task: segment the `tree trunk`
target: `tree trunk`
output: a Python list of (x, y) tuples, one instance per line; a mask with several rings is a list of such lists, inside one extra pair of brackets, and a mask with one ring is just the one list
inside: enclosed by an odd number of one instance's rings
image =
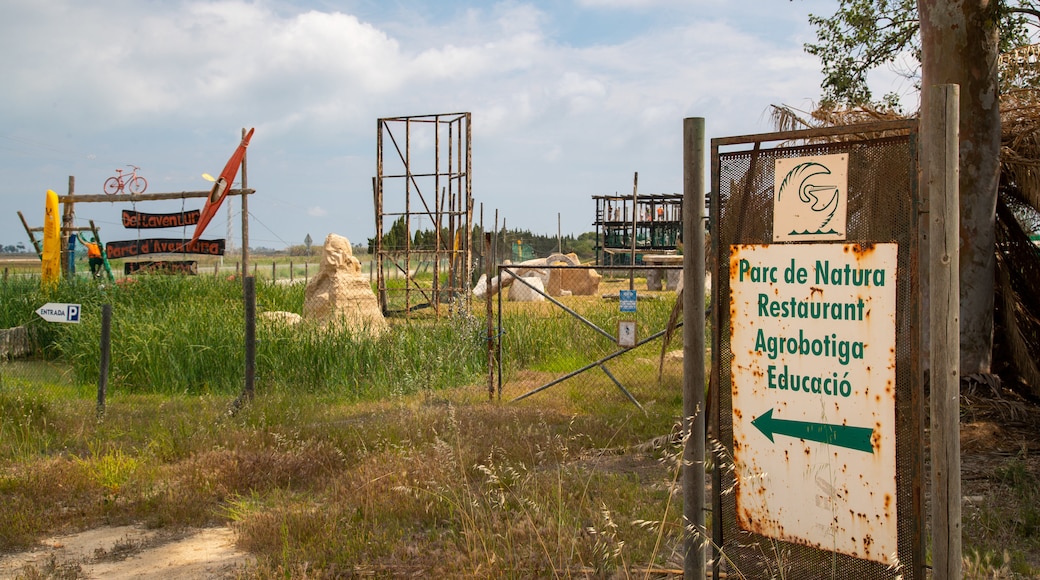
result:
[(986, 0), (918, 0), (922, 47), (922, 103), (926, 103), (933, 86), (941, 84), (959, 84), (960, 90), (960, 318), (961, 377), (976, 373), (989, 373), (992, 359), (995, 263), (995, 215), (999, 174), (1000, 124), (997, 68), (998, 46), (998, 2)]

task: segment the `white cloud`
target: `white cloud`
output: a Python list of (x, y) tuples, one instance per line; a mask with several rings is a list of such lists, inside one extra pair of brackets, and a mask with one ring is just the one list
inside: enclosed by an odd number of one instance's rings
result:
[[(144, 3), (130, 0), (29, 0), (6, 3), (0, 29), (0, 136), (25, 135), (60, 146), (60, 152), (31, 152), (58, 158), (16, 173), (18, 180), (0, 186), (0, 200), (76, 172), (89, 185), (123, 163), (149, 155), (147, 170), (172, 189), (197, 189), (200, 171), (217, 172), (233, 148), (240, 126), (257, 127), (250, 153), (250, 211), (273, 228), (295, 228), (280, 237), (302, 239), (293, 220), (318, 222), (353, 238), (372, 234), (350, 230), (371, 227), (371, 178), (374, 168), (377, 117), (472, 111), (475, 195), (490, 208), (501, 208), (511, 224), (527, 226), (540, 203), (571, 204), (584, 232), (588, 195), (631, 188), (631, 171), (640, 171), (640, 189), (674, 191), (680, 183), (679, 130), (683, 116), (705, 116), (711, 134), (765, 131), (760, 115), (770, 103), (799, 102), (818, 95), (819, 64), (801, 51), (807, 25), (796, 23), (798, 9), (831, 5), (833, 0), (770, 1), (734, 0), (719, 11), (719, 0), (578, 0), (577, 14), (569, 16), (554, 3), (474, 2), (453, 12), (435, 3), (370, 3), (365, 14), (317, 10), (306, 0), (174, 0)], [(563, 18), (572, 18), (580, 26), (591, 11), (617, 18), (624, 21), (615, 29), (582, 28), (583, 42), (571, 42)], [(0, 168), (21, 167), (17, 142), (0, 141), (16, 155), (0, 150)], [(21, 224), (0, 221), (0, 231), (21, 231)], [(277, 199), (292, 199), (296, 209), (287, 212)], [(752, 19), (770, 34), (747, 28)], [(431, 146), (417, 138), (416, 153)], [(0, 219), (13, 210), (0, 204)], [(625, 10), (639, 11), (639, 18), (629, 18)]]
[(617, 8), (636, 8), (641, 9), (661, 5), (674, 5), (679, 3), (679, 0), (577, 0), (577, 4), (582, 7), (595, 9), (602, 8), (616, 9)]

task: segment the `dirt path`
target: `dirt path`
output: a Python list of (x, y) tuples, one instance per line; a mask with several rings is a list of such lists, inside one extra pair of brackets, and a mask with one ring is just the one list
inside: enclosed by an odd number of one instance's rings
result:
[(135, 526), (98, 528), (71, 535), (54, 537), (44, 540), (32, 551), (0, 557), (0, 578), (13, 578), (34, 569), (48, 576), (121, 580), (145, 578), (167, 580), (230, 577), (235, 570), (252, 561), (251, 556), (234, 548), (234, 533), (228, 528), (209, 528), (172, 533), (160, 530), (149, 530)]

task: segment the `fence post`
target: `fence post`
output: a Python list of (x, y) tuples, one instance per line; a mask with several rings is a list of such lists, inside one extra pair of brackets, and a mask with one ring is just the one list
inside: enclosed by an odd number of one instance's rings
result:
[(705, 373), (704, 369), (705, 335), (704, 225), (701, 210), (705, 193), (704, 172), (704, 118), (684, 118), (683, 131), (683, 153), (684, 183), (683, 216), (684, 263), (683, 274), (684, 349), (683, 358), (683, 433), (686, 439), (683, 452), (682, 474), (684, 505), (684, 576), (687, 580), (704, 579), (706, 575), (705, 547), (707, 543), (704, 508), (705, 504), (705, 440), (706, 434)]
[(494, 329), (492, 317), (493, 315), (493, 309), (491, 292), (492, 288), (492, 262), (490, 258), (491, 248), (491, 233), (485, 231), (484, 238), (485, 286), (486, 316), (487, 322), (487, 338), (486, 343), (488, 367), (488, 390), (489, 402), (493, 399), (495, 390), (494, 383)]
[(923, 147), (929, 205), (929, 262), (931, 390), (930, 400), (932, 487), (931, 513), (933, 546), (933, 574), (936, 579), (960, 579), (962, 570), (960, 452), (959, 435), (960, 350), (959, 341), (959, 85), (936, 85), (930, 93), (931, 97), (925, 105), (930, 121), (924, 125)]
[(272, 282), (276, 282), (276, 262), (274, 259), (271, 266), (272, 270)]
[(255, 371), (256, 333), (256, 294), (255, 277), (246, 277), (244, 289), (245, 305), (245, 376), (244, 395), (246, 399), (252, 399), (254, 394)]
[(112, 304), (104, 304), (102, 307), (102, 319), (100, 339), (100, 360), (99, 365), (100, 369), (99, 376), (96, 413), (98, 418), (103, 417), (105, 412), (107, 387), (110, 363), (110, 331), (112, 312)]
[(289, 279), (291, 284), (294, 280), (293, 269), (294, 268), (292, 259), (289, 262)]

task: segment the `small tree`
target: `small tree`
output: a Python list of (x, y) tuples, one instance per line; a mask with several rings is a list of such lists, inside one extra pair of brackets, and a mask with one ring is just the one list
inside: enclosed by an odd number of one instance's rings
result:
[(304, 243), (307, 251), (307, 255), (310, 256), (311, 254), (312, 243), (313, 241), (309, 233), (305, 236)]

